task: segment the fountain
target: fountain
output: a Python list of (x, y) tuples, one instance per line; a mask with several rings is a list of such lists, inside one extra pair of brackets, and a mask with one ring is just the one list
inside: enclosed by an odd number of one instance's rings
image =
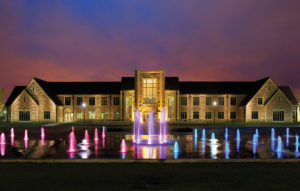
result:
[(297, 134), (295, 137), (295, 156), (298, 157), (299, 155), (299, 137)]
[(259, 136), (258, 129), (256, 129), (256, 135), (258, 139)]
[(228, 128), (226, 126), (225, 133), (225, 140), (228, 140)]
[(25, 129), (24, 136), (24, 144), (26, 150), (28, 147), (28, 133), (27, 129)]
[(237, 129), (236, 134), (236, 146), (237, 152), (239, 152), (240, 144), (240, 131), (241, 130)]
[(153, 114), (152, 110), (150, 110), (148, 116), (147, 130), (148, 134), (148, 145), (151, 145), (153, 143), (154, 127), (154, 121)]
[(121, 153), (126, 153), (127, 152), (127, 148), (126, 143), (124, 137), (121, 142)]
[(215, 141), (215, 136), (214, 131), (211, 135), (211, 141)]
[(5, 135), (6, 134), (2, 133), (0, 139), (0, 144), (1, 156), (4, 156), (5, 154), (5, 148), (6, 142)]
[(76, 152), (76, 141), (75, 134), (72, 130), (72, 132), (70, 132), (69, 137), (69, 147), (68, 152), (72, 153)]
[(83, 144), (88, 145), (89, 145), (89, 135), (87, 129), (85, 131), (85, 136), (83, 142)]
[(205, 129), (202, 129), (202, 141), (205, 141), (206, 137)]
[(15, 136), (14, 132), (14, 128), (11, 128), (10, 132), (10, 136), (13, 137)]
[(194, 152), (197, 152), (198, 140), (198, 132), (196, 127), (194, 130)]
[(173, 149), (174, 157), (174, 159), (178, 159), (179, 147), (178, 143), (179, 142), (175, 141)]
[(225, 159), (229, 159), (230, 157), (229, 158), (230, 150), (230, 149), (228, 141), (226, 141), (225, 144)]
[(273, 127), (271, 130), (271, 140), (275, 140), (275, 131)]
[(98, 134), (98, 130), (99, 129), (95, 128), (94, 135), (94, 141), (98, 141), (99, 139)]
[(75, 132), (74, 127), (72, 127), (72, 132)]
[(5, 145), (6, 144), (6, 140), (5, 135), (4, 133), (1, 133), (1, 137), (0, 140), (1, 138), (0, 143), (1, 145)]
[(10, 133), (11, 146), (14, 147), (14, 139), (15, 137), (14, 132), (14, 128), (11, 128)]
[(281, 136), (278, 136), (277, 148), (276, 152), (277, 150), (277, 158), (280, 159), (282, 158), (282, 152), (283, 148)]
[(45, 143), (45, 134), (43, 126), (41, 129), (41, 144), (44, 145)]
[(105, 139), (106, 135), (105, 130), (105, 126), (103, 126), (102, 129), (102, 138)]
[(253, 136), (252, 144), (253, 146), (253, 153), (255, 156), (256, 152), (258, 141), (257, 133), (256, 132)]
[(165, 109), (161, 109), (161, 116), (159, 124), (159, 128), (157, 132), (159, 134), (156, 134), (155, 127), (154, 119), (154, 115), (152, 111), (150, 110), (148, 115), (147, 124), (147, 139), (145, 140), (142, 139), (143, 131), (141, 112), (137, 110), (134, 113), (135, 119), (134, 117), (133, 135), (132, 142), (135, 144), (145, 144), (149, 145), (160, 144), (164, 144), (168, 143), (168, 127), (166, 122), (166, 118)]
[(286, 128), (286, 145), (288, 148), (289, 144), (289, 128)]

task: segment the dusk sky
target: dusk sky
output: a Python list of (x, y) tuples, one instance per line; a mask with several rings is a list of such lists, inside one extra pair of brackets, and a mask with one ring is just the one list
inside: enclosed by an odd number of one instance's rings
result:
[(180, 80), (215, 81), (240, 81), (257, 80), (269, 76), (279, 85), (289, 85), (297, 94), (300, 90), (300, 0), (171, 0), (89, 0), (0, 0), (0, 87), (5, 87), (7, 97), (15, 85), (26, 85), (33, 76), (50, 81), (120, 81), (122, 76), (134, 76), (134, 69), (149, 70), (165, 69), (167, 76), (179, 76)]

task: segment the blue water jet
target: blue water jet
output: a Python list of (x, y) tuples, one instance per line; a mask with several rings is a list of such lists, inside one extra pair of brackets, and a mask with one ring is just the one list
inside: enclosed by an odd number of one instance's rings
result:
[(252, 142), (253, 150), (253, 154), (256, 154), (256, 150), (258, 142), (258, 138), (256, 133), (255, 135), (254, 133)]
[(225, 140), (228, 140), (228, 128), (226, 126), (225, 133)]
[(295, 156), (298, 157), (299, 155), (299, 137), (297, 134), (295, 137)]
[(179, 149), (178, 143), (179, 142), (175, 141), (173, 150), (174, 154), (174, 159), (178, 159)]
[(227, 159), (231, 158), (229, 157), (230, 151), (230, 149), (228, 141), (226, 141), (225, 146), (225, 158)]
[(202, 129), (202, 141), (205, 141), (206, 137), (205, 129)]
[(271, 130), (271, 140), (275, 140), (275, 129), (273, 127)]
[(277, 154), (277, 158), (280, 159), (282, 158), (282, 148), (283, 150), (282, 140), (280, 136), (278, 136), (277, 149), (276, 148)]
[(198, 136), (197, 127), (194, 131), (194, 152), (197, 152), (198, 140)]
[(258, 129), (256, 129), (256, 135), (258, 139), (259, 136)]
[(288, 148), (289, 144), (289, 128), (286, 128), (286, 145)]
[(237, 129), (236, 134), (236, 146), (237, 152), (239, 152), (240, 144), (240, 133), (239, 129)]
[(211, 135), (211, 140), (215, 140), (215, 136), (214, 131)]

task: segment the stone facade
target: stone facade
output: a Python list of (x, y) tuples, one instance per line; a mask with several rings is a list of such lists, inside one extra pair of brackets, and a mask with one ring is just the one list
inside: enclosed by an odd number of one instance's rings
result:
[[(207, 123), (218, 122), (292, 122), (299, 121), (299, 109), (298, 105), (290, 94), (275, 84), (270, 77), (256, 82), (213, 82), (208, 84), (207, 82), (186, 82), (182, 83), (175, 77), (165, 77), (165, 73), (163, 70), (157, 71), (145, 71), (135, 70), (135, 78), (129, 77), (120, 83), (114, 84), (115, 88), (104, 88), (101, 91), (95, 90), (102, 87), (102, 81), (99, 85), (92, 83), (79, 83), (78, 88), (71, 82), (66, 84), (62, 83), (48, 82), (33, 78), (21, 91), (12, 93), (9, 100), (6, 105), (9, 112), (9, 120), (12, 122), (27, 121), (36, 122), (66, 122), (89, 121), (99, 121), (112, 120), (133, 121), (134, 111), (141, 110), (143, 120), (147, 120), (147, 113), (152, 110), (156, 119), (160, 119), (160, 113), (162, 108), (166, 108), (166, 116), (168, 121), (191, 121)], [(30, 119), (20, 119), (23, 114), (30, 111)], [(68, 89), (65, 91), (57, 91), (57, 88), (63, 88)], [(247, 91), (248, 85), (251, 90)]]

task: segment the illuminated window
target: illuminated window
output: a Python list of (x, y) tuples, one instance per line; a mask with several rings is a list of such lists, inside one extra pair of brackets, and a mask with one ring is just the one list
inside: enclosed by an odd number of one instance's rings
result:
[(76, 118), (79, 119), (83, 119), (83, 112), (77, 112), (76, 114)]
[(114, 112), (114, 120), (120, 120), (120, 113), (118, 112)]
[(95, 112), (93, 111), (89, 111), (89, 119), (95, 119)]
[(149, 104), (155, 104), (156, 102), (156, 80), (146, 79), (148, 80), (143, 80), (143, 93), (144, 103)]
[(174, 107), (174, 96), (168, 96), (168, 106), (170, 107)]
[(107, 112), (102, 112), (101, 114), (101, 118), (102, 120), (106, 120), (107, 118)]

